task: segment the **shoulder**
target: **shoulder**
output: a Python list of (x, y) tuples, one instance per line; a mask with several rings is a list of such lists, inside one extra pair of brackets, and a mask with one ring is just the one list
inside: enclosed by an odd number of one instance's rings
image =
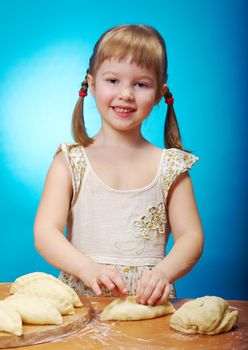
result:
[(144, 152), (149, 159), (152, 159), (157, 160), (161, 158), (164, 152), (164, 149), (156, 146), (152, 144), (149, 143), (147, 147), (145, 149), (144, 147)]
[(180, 172), (188, 170), (186, 169), (191, 169), (194, 164), (199, 160), (199, 157), (198, 157), (191, 153), (186, 151), (175, 148), (171, 148), (167, 149), (164, 149), (164, 157), (163, 157), (165, 168), (164, 166), (164, 171), (168, 170), (170, 168)]
[(58, 148), (55, 154), (54, 159), (54, 165), (63, 176), (64, 174), (65, 181), (68, 185), (73, 187), (73, 195), (72, 204), (74, 204), (78, 196), (81, 185), (87, 166), (87, 162), (83, 146), (77, 143), (62, 143)]
[[(189, 186), (190, 182), (190, 178), (188, 172), (192, 167), (198, 160), (199, 158), (192, 154), (188, 152), (174, 148), (164, 149), (164, 155), (162, 160), (161, 169), (162, 184), (165, 194), (168, 194), (169, 190), (174, 182), (176, 186), (180, 183), (183, 184), (187, 183)], [(177, 179), (179, 181), (174, 181)]]
[(66, 193), (68, 195), (68, 199), (71, 195), (72, 191), (72, 178), (70, 170), (66, 160), (62, 152), (58, 152), (54, 157), (49, 167), (46, 177), (43, 193), (44, 193), (43, 198), (45, 198), (49, 201), (53, 200), (53, 197), (58, 197), (60, 194), (60, 192)]
[(59, 145), (55, 153), (55, 157), (58, 154), (62, 153), (67, 154), (75, 154), (79, 153), (82, 154), (83, 150), (83, 146), (77, 143), (63, 143)]
[(78, 160), (82, 154), (82, 146), (77, 143), (63, 143), (58, 146), (58, 147), (54, 155), (54, 157), (50, 167), (50, 170), (56, 173), (62, 173), (71, 179), (71, 168), (72, 164), (77, 162), (77, 158)]
[(76, 166), (77, 164), (77, 168), (80, 164), (80, 163), (84, 163), (85, 159), (84, 153), (83, 146), (77, 143), (62, 143), (64, 144), (60, 144), (55, 153), (54, 158), (54, 159), (63, 163), (67, 163), (70, 168)]
[(49, 170), (48, 174), (53, 177), (56, 178), (56, 177), (59, 178), (62, 176), (66, 176), (66, 178), (71, 179), (71, 174), (69, 165), (64, 152), (63, 153), (62, 149), (58, 149), (56, 152), (49, 168)]

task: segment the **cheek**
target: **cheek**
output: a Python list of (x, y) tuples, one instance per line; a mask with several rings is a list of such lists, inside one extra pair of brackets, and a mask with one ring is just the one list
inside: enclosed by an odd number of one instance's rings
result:
[(110, 90), (105, 87), (98, 89), (95, 91), (95, 96), (96, 102), (103, 103), (108, 103), (112, 98), (112, 94)]
[(144, 94), (140, 96), (140, 103), (141, 107), (143, 104), (143, 108), (146, 109), (152, 109), (154, 105), (155, 101), (155, 97), (154, 94)]
[(101, 80), (97, 80), (96, 83), (95, 87), (96, 91), (99, 95), (107, 95), (111, 93), (111, 89), (109, 83), (106, 82), (108, 81)]

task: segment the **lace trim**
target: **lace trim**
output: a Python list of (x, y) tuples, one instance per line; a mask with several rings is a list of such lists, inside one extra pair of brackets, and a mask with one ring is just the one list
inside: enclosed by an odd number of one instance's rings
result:
[(162, 185), (165, 197), (166, 198), (168, 194), (171, 185), (179, 174), (185, 172), (189, 169), (191, 169), (195, 162), (199, 160), (199, 158), (185, 151), (179, 150), (175, 148), (170, 148), (165, 154), (165, 156), (162, 161), (161, 173), (162, 181)]
[(72, 200), (71, 205), (72, 206), (76, 203), (80, 190), (84, 174), (85, 174), (87, 163), (84, 156), (81, 145), (77, 144), (62, 144), (61, 147), (65, 154), (66, 154), (71, 170), (72, 174), (73, 188), (73, 196)]

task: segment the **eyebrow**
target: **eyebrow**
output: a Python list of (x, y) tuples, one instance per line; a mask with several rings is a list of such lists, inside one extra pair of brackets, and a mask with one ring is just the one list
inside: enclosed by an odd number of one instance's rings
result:
[[(153, 81), (153, 78), (150, 77), (145, 75), (139, 75), (138, 74), (137, 79), (146, 79), (152, 81)], [(102, 74), (103, 76), (109, 74), (118, 75), (118, 73), (116, 72), (111, 71), (107, 71)]]

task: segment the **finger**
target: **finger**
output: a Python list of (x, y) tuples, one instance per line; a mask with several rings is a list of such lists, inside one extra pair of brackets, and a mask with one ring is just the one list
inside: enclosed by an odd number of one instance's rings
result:
[(112, 282), (117, 289), (119, 289), (120, 293), (122, 293), (122, 295), (126, 295), (128, 293), (128, 289), (120, 275), (118, 271), (112, 271), (109, 276), (111, 278)]
[(139, 302), (141, 302), (141, 299), (145, 291), (146, 287), (149, 282), (151, 276), (150, 275), (149, 271), (145, 270), (142, 274), (142, 275), (139, 281), (138, 280), (136, 295), (138, 303)]
[(171, 289), (171, 284), (169, 283), (167, 283), (161, 296), (155, 303), (155, 305), (160, 305), (165, 304), (168, 299)]
[(112, 290), (112, 294), (116, 297), (118, 298), (122, 298), (126, 297), (127, 294), (121, 293), (123, 292), (119, 290), (118, 287), (116, 287)]
[(160, 279), (157, 284), (149, 298), (148, 297), (147, 303), (150, 305), (154, 305), (157, 300), (161, 299), (161, 298), (163, 295), (165, 287), (165, 283), (163, 283)]
[(140, 298), (140, 301), (142, 304), (146, 304), (148, 300), (152, 295), (154, 291), (155, 290), (158, 283), (158, 281), (153, 279), (150, 279), (143, 293)]
[(105, 274), (102, 274), (97, 277), (97, 281), (103, 284), (107, 289), (111, 291), (112, 290), (115, 288), (115, 285), (109, 277)]
[(95, 294), (98, 296), (102, 295), (102, 292), (98, 284), (97, 280), (94, 280), (91, 285), (91, 287)]
[(122, 280), (118, 275), (116, 277), (116, 273), (115, 273), (107, 275), (107, 274), (100, 275), (98, 279), (105, 285), (108, 290), (112, 291), (112, 292), (115, 296), (122, 297), (128, 292), (128, 289)]
[(121, 293), (119, 289), (116, 287), (112, 290), (113, 297), (114, 296), (118, 298), (120, 298)]

